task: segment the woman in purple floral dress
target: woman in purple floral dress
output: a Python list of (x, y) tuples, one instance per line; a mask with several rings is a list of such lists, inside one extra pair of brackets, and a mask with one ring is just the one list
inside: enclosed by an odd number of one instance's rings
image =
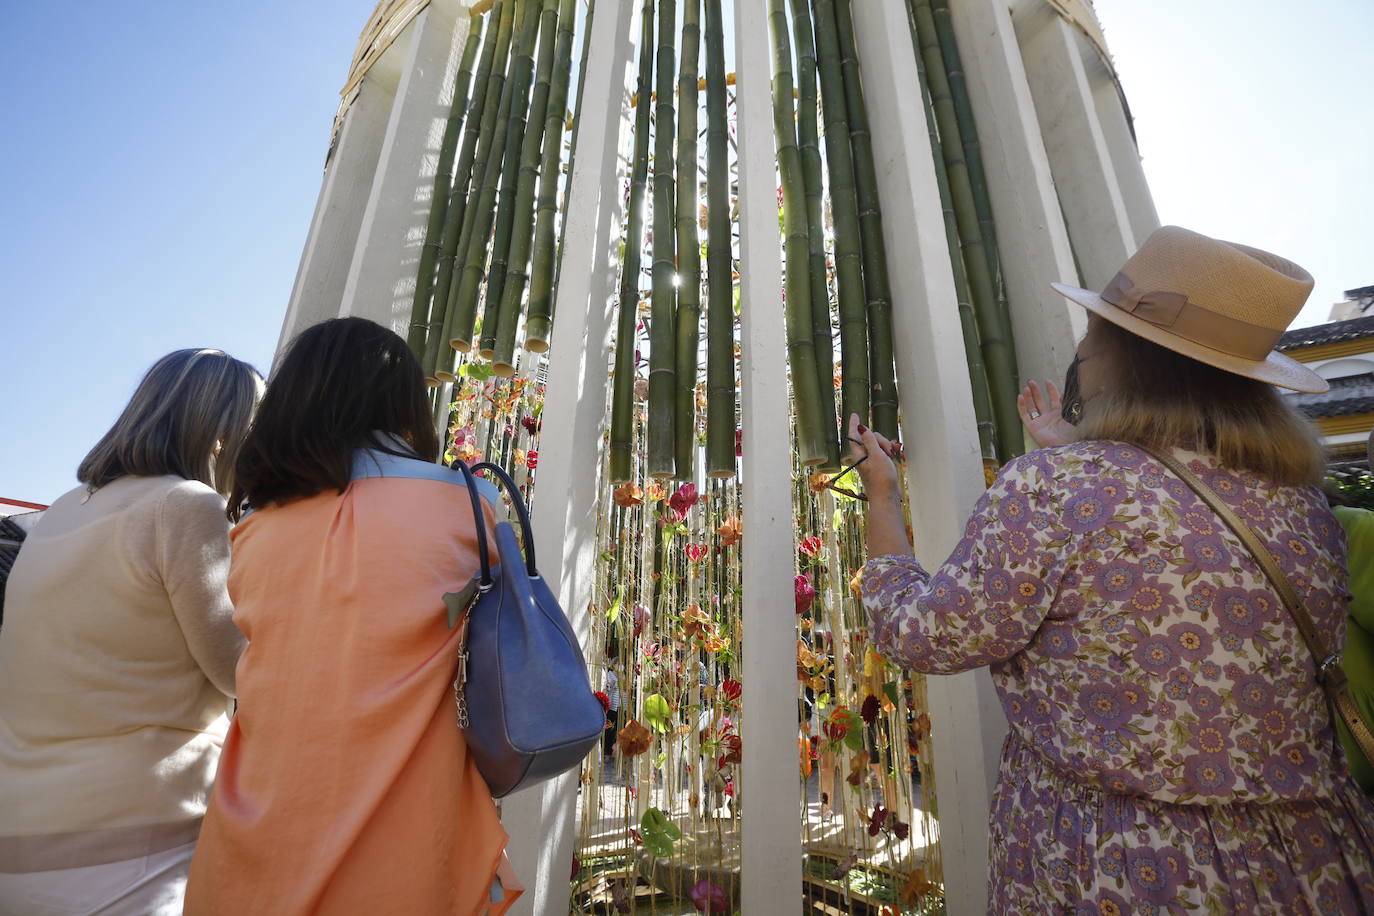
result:
[[(1350, 779), (1310, 655), (1282, 603), (1243, 544), (1197, 495), (1142, 448), (1173, 450), (1260, 534), (1307, 605), (1328, 647), (1343, 645), (1347, 598), (1344, 539), (1318, 488), (1323, 458), (1313, 436), (1270, 385), (1321, 391), (1326, 384), (1307, 369), (1267, 350), (1304, 302), (1312, 281), (1299, 267), (1275, 256), (1167, 226), (1151, 237), (1102, 295), (1066, 287), (1059, 290), (1094, 312), (1072, 372), (1080, 382), (1058, 420), (1048, 399), (1028, 391), (1022, 416), (1042, 442), (1071, 441), (1009, 462), (975, 508), (962, 539), (941, 569), (927, 573), (909, 553), (888, 442), (864, 430), (861, 470), (871, 502), (864, 598), (875, 641), (887, 657), (915, 670), (940, 675), (990, 665), (1010, 724), (991, 816), (990, 913), (1374, 913), (1374, 809)], [(1137, 305), (1184, 301), (1172, 327)], [(1198, 321), (1189, 309), (1227, 318), (1233, 323)], [(1238, 334), (1237, 322), (1273, 333)]]

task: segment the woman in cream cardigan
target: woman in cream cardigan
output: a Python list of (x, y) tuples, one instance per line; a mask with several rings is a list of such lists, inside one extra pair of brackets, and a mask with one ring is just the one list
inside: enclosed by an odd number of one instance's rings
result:
[(219, 351), (190, 349), (171, 353), (152, 366), (118, 420), (81, 463), (76, 475), (82, 485), (59, 498), (26, 540), (8, 582), (5, 623), (0, 633), (0, 914), (179, 914), (189, 865), (218, 761), (235, 691), (235, 666), (245, 641), (234, 625), (225, 583), (230, 559), (224, 496), (232, 486), (232, 467), (264, 384), (254, 368)]

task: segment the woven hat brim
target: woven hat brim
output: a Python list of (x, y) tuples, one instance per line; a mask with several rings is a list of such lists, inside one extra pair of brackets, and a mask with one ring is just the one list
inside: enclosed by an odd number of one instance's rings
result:
[(1051, 282), (1055, 291), (1123, 329), (1172, 351), (1228, 372), (1255, 379), (1288, 389), (1308, 393), (1322, 393), (1329, 390), (1329, 383), (1305, 365), (1277, 351), (1271, 351), (1266, 359), (1257, 361), (1235, 356), (1188, 340), (1119, 308), (1103, 299), (1098, 293), (1058, 282)]

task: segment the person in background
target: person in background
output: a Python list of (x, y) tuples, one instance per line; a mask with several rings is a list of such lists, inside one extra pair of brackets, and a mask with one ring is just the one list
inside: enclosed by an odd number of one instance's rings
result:
[(186, 877), (232, 709), (236, 664), (245, 642), (234, 623), (226, 586), (230, 558), (225, 498), (234, 485), (233, 468), (263, 386), (254, 368), (217, 350), (186, 349), (164, 356), (149, 370), (114, 425), (81, 462), (76, 475), (82, 485), (60, 497), (27, 536), (6, 586), (6, 620), (0, 635), (0, 914), (180, 914)]
[[(603, 758), (608, 761), (613, 757), (619, 729), (621, 725), (620, 711), (622, 707), (623, 695), (620, 680), (613, 667), (608, 665), (605, 672), (604, 684), (609, 703), (607, 711), (608, 726), (603, 737)], [(618, 653), (608, 651), (608, 655), (613, 666)]]
[(472, 498), (459, 473), (434, 463), (441, 450), (420, 367), (402, 338), (369, 320), (342, 317), (302, 331), (277, 367), (238, 462), (231, 511), (237, 516), (229, 587), (237, 623), (250, 641), (238, 668), (239, 702), (189, 877), (185, 913), (235, 916), (313, 914), (493, 914), (503, 913), (522, 890), (503, 857), (506, 838), (493, 799), (459, 729), (453, 689), (463, 627), (449, 628), (444, 594), (462, 591), (480, 572), (478, 536)]
[[(1152, 234), (1101, 294), (1056, 284), (1055, 289), (1091, 312), (1063, 393), (1062, 419), (1071, 441), (1008, 461), (975, 507), (955, 551), (931, 573), (913, 559), (888, 442), (850, 420), (870, 509), (863, 600), (878, 652), (912, 670), (941, 675), (989, 666), (1010, 725), (991, 811), (989, 913), (1347, 913), (1374, 912), (1374, 808), (1348, 775), (1313, 658), (1281, 600), (1244, 544), (1201, 498), (1149, 452), (1170, 453), (1204, 479), (1264, 540), (1307, 605), (1325, 645), (1335, 652), (1344, 644), (1347, 600), (1344, 539), (1320, 489), (1325, 458), (1315, 435), (1272, 386), (1323, 392), (1327, 384), (1309, 369), (1271, 349), (1310, 293), (1313, 280), (1301, 267), (1269, 253), (1167, 226)], [(1026, 404), (1029, 423), (1045, 419), (1050, 403)]]
[[(1374, 511), (1351, 506), (1336, 506), (1333, 511), (1345, 531), (1347, 543), (1347, 563), (1350, 575), (1349, 587), (1351, 594), (1347, 624), (1347, 639), (1342, 661), (1352, 697), (1368, 721), (1374, 721)], [(1367, 760), (1342, 722), (1338, 723), (1342, 742), (1352, 775), (1366, 795), (1374, 795), (1374, 761)], [(1374, 465), (1374, 432), (1371, 432), (1367, 448), (1370, 463)]]

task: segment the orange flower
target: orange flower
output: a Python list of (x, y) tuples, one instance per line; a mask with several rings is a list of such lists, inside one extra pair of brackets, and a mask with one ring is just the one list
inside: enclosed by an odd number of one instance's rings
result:
[(629, 759), (646, 752), (652, 744), (653, 738), (652, 732), (635, 719), (631, 719), (618, 733), (618, 742), (622, 755)]
[(655, 503), (662, 500), (666, 495), (666, 489), (660, 480), (656, 479), (651, 479), (645, 489), (644, 498), (647, 503)]
[(904, 905), (909, 906), (917, 906), (922, 899), (933, 891), (937, 889), (937, 885), (926, 879), (924, 869), (918, 868), (911, 872), (901, 893), (901, 898)]
[(863, 569), (859, 568), (855, 573), (849, 582), (848, 586), (851, 593), (856, 600), (862, 600), (862, 585)]
[(457, 457), (466, 464), (471, 464), (479, 460), (480, 454), (476, 447), (471, 442), (466, 442), (457, 450)]
[(617, 505), (624, 509), (643, 504), (644, 491), (640, 486), (632, 482), (628, 482), (613, 490), (613, 497)]
[(738, 544), (742, 538), (742, 525), (738, 518), (730, 516), (718, 527), (717, 532), (723, 546), (732, 546)]
[(821, 492), (827, 489), (831, 475), (821, 472), (809, 474), (807, 479), (809, 488), (812, 492)]
[(714, 635), (715, 625), (708, 614), (703, 611), (699, 604), (693, 603), (687, 607), (683, 614), (683, 620), (684, 628), (688, 636), (704, 636)]

